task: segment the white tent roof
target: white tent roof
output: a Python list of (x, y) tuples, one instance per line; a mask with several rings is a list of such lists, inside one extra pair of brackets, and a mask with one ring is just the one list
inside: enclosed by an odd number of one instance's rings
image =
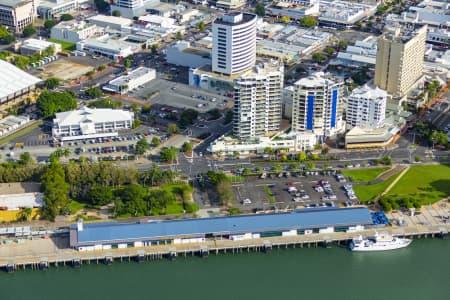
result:
[(29, 74), (24, 71), (5, 61), (0, 59), (0, 99), (20, 91), (34, 85), (42, 80)]

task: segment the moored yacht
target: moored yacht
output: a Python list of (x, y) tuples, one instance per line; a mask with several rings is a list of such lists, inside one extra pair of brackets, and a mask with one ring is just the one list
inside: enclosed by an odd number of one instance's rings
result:
[(413, 241), (410, 239), (394, 237), (390, 235), (384, 234), (380, 234), (376, 233), (374, 237), (364, 238), (361, 236), (353, 239), (350, 244), (350, 250), (355, 251), (381, 251), (398, 249), (406, 247)]

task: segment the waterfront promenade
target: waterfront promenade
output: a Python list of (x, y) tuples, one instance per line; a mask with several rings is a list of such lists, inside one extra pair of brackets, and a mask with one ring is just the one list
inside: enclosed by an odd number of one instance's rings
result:
[(348, 241), (359, 235), (368, 236), (374, 235), (376, 231), (388, 233), (395, 236), (402, 236), (416, 238), (441, 237), (447, 237), (450, 227), (450, 223), (440, 225), (420, 225), (401, 227), (395, 226), (366, 230), (358, 232), (339, 232), (281, 237), (282, 236), (236, 241), (224, 239), (210, 239), (202, 243), (176, 244), (158, 245), (146, 247), (79, 252), (68, 248), (68, 237), (56, 237), (49, 239), (27, 240), (21, 243), (0, 246), (0, 268), (12, 271), (24, 268), (40, 269), (49, 267), (51, 265), (58, 266), (67, 265), (78, 266), (91, 263), (110, 263), (114, 261), (133, 260), (141, 261), (168, 258), (174, 259), (178, 256), (189, 256), (193, 255), (206, 256), (210, 254), (227, 253), (237, 253), (245, 251), (260, 251), (269, 252), (273, 248), (330, 246), (335, 245), (347, 245)]

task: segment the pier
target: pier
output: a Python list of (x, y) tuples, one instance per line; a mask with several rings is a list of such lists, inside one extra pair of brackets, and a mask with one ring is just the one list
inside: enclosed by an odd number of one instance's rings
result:
[[(359, 235), (366, 237), (374, 235), (376, 231), (385, 232), (394, 236), (417, 239), (424, 238), (438, 238), (447, 239), (450, 228), (450, 223), (440, 225), (422, 225), (403, 227), (386, 227), (355, 232), (344, 232), (322, 233), (303, 235), (283, 236), (256, 238), (236, 241), (225, 239), (208, 239), (204, 242), (197, 243), (157, 245), (144, 247), (134, 247), (122, 249), (114, 249), (90, 251), (78, 251), (68, 248), (51, 248), (39, 247), (30, 250), (31, 254), (23, 255), (13, 247), (34, 247), (33, 242), (42, 244), (44, 240), (30, 241), (24, 245), (11, 245), (0, 247), (0, 269), (11, 273), (22, 269), (45, 270), (51, 267), (69, 266), (78, 267), (88, 264), (103, 264), (110, 265), (116, 262), (129, 262), (134, 261), (140, 263), (147, 261), (166, 259), (175, 260), (180, 257), (195, 256), (206, 258), (210, 255), (229, 254), (237, 254), (245, 252), (261, 252), (269, 254), (274, 249), (323, 247), (328, 248), (335, 246), (346, 247), (351, 239)], [(10, 251), (1, 251), (11, 246)], [(52, 243), (48, 239), (46, 243)]]

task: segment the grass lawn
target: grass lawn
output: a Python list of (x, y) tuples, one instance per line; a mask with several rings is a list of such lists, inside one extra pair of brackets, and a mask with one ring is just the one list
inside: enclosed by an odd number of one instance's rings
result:
[(424, 165), (422, 166), (412, 166), (407, 172), (389, 192), (387, 195), (398, 199), (403, 198), (408, 198), (412, 201), (416, 200), (420, 202), (424, 205), (430, 204), (450, 196), (450, 165)]
[(275, 199), (273, 195), (272, 191), (269, 187), (268, 185), (264, 185), (264, 189), (269, 201), (271, 204), (275, 204)]
[(356, 195), (360, 201), (362, 203), (366, 203), (366, 202), (375, 200), (375, 198), (383, 193), (386, 189), (399, 175), (400, 174), (394, 174), (385, 181), (377, 184), (368, 185), (354, 186), (353, 185), (353, 189)]
[(86, 204), (78, 202), (77, 201), (71, 200), (68, 205), (68, 206), (70, 213), (70, 214), (74, 214), (80, 210), (86, 207)]
[(369, 182), (375, 179), (382, 173), (390, 169), (388, 167), (384, 167), (382, 168), (358, 169), (356, 170), (346, 170), (342, 171), (342, 174), (347, 177), (351, 177), (354, 182)]
[(76, 50), (76, 45), (77, 44), (68, 42), (55, 39), (49, 39), (49, 41), (61, 44), (61, 47), (63, 51), (72, 51)]
[(12, 134), (0, 139), (0, 145), (2, 145), (11, 141), (12, 140), (17, 138), (35, 129), (44, 123), (43, 122), (42, 120), (39, 120), (29, 126), (20, 129)]

